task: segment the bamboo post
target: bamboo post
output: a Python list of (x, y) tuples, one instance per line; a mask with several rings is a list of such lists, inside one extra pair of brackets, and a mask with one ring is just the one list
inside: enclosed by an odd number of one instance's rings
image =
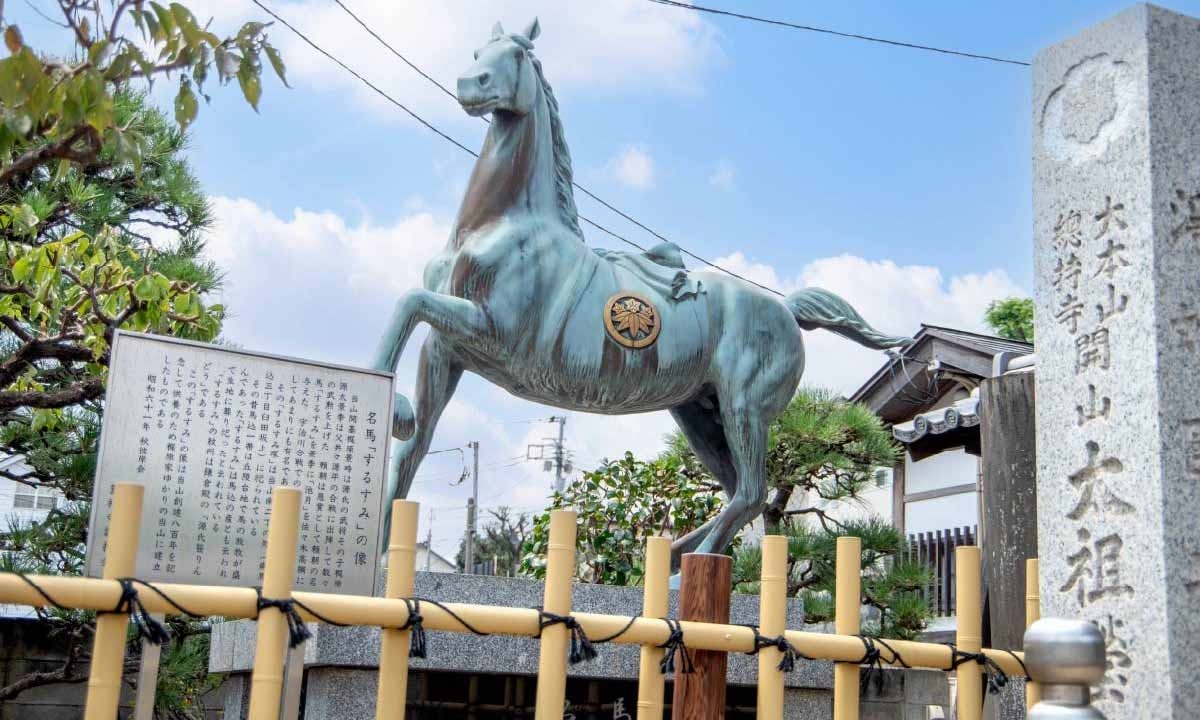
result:
[[(133, 720), (153, 720), (155, 707), (157, 678), (161, 657), (161, 646), (152, 643), (144, 639), (141, 642), (141, 656), (138, 673), (135, 706)], [(165, 619), (165, 615), (161, 613), (154, 613), (150, 616), (157, 621), (162, 623)]]
[[(84, 720), (110, 720), (117, 716), (121, 692), (128, 618), (126, 613), (102, 613), (97, 615)], [(129, 483), (116, 483), (112, 497), (112, 513), (105, 552), (105, 560), (102, 574), (104, 579), (112, 579), (135, 576), (138, 537), (142, 514), (143, 486)]]
[[(664, 537), (649, 537), (646, 544), (644, 582), (643, 617), (654, 618), (665, 618), (668, 613), (671, 540)], [(640, 653), (637, 712), (637, 720), (662, 720), (665, 690), (665, 679), (660, 666), (665, 650), (654, 645), (642, 645)]]
[[(861, 538), (843, 536), (837, 538), (835, 575), (836, 583), (835, 632), (839, 635), (858, 635), (861, 631)], [(834, 665), (834, 720), (859, 720), (860, 667), (858, 662), (839, 662)]]
[[(761, 548), (760, 609), (760, 634), (769, 637), (782, 636), (786, 629), (786, 613), (788, 544), (785, 536), (771, 535), (763, 537)], [(757, 717), (761, 720), (783, 720), (784, 674), (778, 667), (783, 654), (778, 648), (761, 648), (758, 653), (758, 692)]]
[[(278, 720), (283, 682), (283, 673), (288, 633), (286, 616), (277, 608), (264, 608), (258, 615), (256, 649), (251, 681), (248, 720)], [(263, 598), (282, 599), (290, 597), (295, 575), (299, 512), (303, 492), (295, 488), (275, 487), (273, 491), (262, 590)]]
[[(557, 509), (551, 512), (543, 605), (544, 611), (566, 616), (571, 610), (571, 596), (575, 565), (576, 512)], [(557, 720), (562, 718), (566, 692), (566, 659), (569, 637), (569, 629), (560, 623), (545, 627), (542, 632), (535, 710), (535, 720)]]
[[(392, 504), (391, 513), (392, 522), (389, 536), (387, 581), (385, 596), (389, 598), (409, 597), (414, 593), (415, 579), (416, 541), (418, 526), (419, 503), (396, 499)], [(411, 637), (410, 630), (387, 628), (382, 631), (376, 710), (376, 720), (403, 720), (406, 708), (408, 676), (408, 655)]]
[[(679, 619), (701, 623), (728, 623), (730, 614), (732, 575), (732, 559), (726, 555), (702, 553), (683, 554), (681, 566), (681, 585), (679, 595)], [(727, 652), (691, 649), (694, 673), (676, 675), (674, 684), (672, 714), (673, 720), (719, 720), (725, 717), (727, 674)]]
[[(981, 566), (980, 550), (977, 546), (960, 546), (955, 549), (956, 577), (956, 645), (964, 652), (976, 653), (981, 650), (982, 636)], [(982, 669), (977, 662), (966, 662), (959, 665), (957, 672), (957, 720), (981, 720), (983, 699)]]
[[(1040, 617), (1039, 562), (1037, 558), (1026, 559), (1026, 574), (1025, 578), (1026, 596), (1025, 608), (1026, 618), (1026, 629), (1028, 630)], [(1032, 710), (1033, 706), (1041, 700), (1041, 687), (1031, 679), (1026, 679), (1026, 704), (1027, 710)]]

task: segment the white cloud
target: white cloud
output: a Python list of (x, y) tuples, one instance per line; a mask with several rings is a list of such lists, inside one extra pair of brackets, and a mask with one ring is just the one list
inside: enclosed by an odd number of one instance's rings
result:
[(720, 190), (729, 191), (734, 188), (735, 174), (735, 170), (732, 164), (728, 161), (722, 160), (716, 166), (709, 178), (710, 185)]
[[(634, 0), (601, 0), (569, 3), (556, 0), (445, 0), (437, 2), (396, 2), (392, 0), (349, 0), (347, 6), (400, 53), (453, 91), (457, 77), (472, 64), (472, 52), (488, 40), (493, 23), (500, 19), (508, 32), (520, 32), (536, 15), (543, 29), (534, 49), (545, 65), (547, 77), (559, 94), (647, 90), (693, 93), (700, 91), (705, 70), (723, 59), (715, 27), (697, 14)], [(275, 10), (324, 48), (419, 111), (439, 117), (465, 117), (456, 104), (385, 49), (339, 7), (323, 0), (271, 3)], [(272, 28), (271, 39), (282, 51), (292, 79), (299, 85), (348, 91), (363, 104), (400, 119), (395, 109), (282, 27)], [(248, 0), (199, 0), (192, 6), (200, 18), (215, 17), (218, 31), (228, 32), (243, 20), (270, 20)]]
[[(391, 303), (404, 290), (421, 285), (423, 264), (446, 243), (450, 226), (421, 210), (385, 226), (364, 220), (352, 225), (335, 213), (295, 209), (289, 217), (281, 217), (245, 198), (213, 197), (212, 204), (217, 225), (208, 237), (208, 255), (228, 272), (223, 295), (233, 314), (226, 324), (226, 336), (252, 349), (360, 364), (369, 360), (374, 341), (370, 333), (382, 331)], [(362, 337), (355, 337), (353, 325), (363, 323)]]
[[(917, 331), (921, 323), (945, 325), (966, 330), (987, 332), (982, 318), (987, 304), (997, 298), (1028, 294), (1000, 270), (954, 276), (947, 281), (937, 267), (917, 265), (900, 266), (889, 260), (868, 260), (848, 254), (820, 259), (809, 263), (794, 277), (782, 277), (770, 266), (750, 260), (740, 252), (718, 259), (717, 263), (752, 280), (787, 293), (806, 286), (817, 286), (838, 294), (853, 305), (866, 320), (882, 332), (897, 335), (911, 335)], [(804, 333), (806, 359), (805, 384), (829, 387), (845, 393), (852, 392), (885, 362), (882, 353), (864, 348), (831, 333), (816, 331)]]
[(604, 174), (627, 188), (643, 191), (653, 188), (655, 181), (655, 164), (647, 149), (643, 146), (637, 145), (630, 145), (625, 147), (605, 165)]

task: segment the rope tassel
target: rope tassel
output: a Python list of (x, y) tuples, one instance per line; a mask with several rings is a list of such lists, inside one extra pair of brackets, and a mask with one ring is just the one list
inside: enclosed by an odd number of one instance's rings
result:
[[(973, 661), (981, 665), (987, 680), (987, 693), (992, 694), (998, 694), (1009, 683), (1009, 677), (998, 664), (983, 652), (970, 652), (959, 649), (953, 643), (947, 643), (952, 652), (952, 660), (950, 670), (955, 670), (962, 664)], [(1014, 653), (1013, 657), (1024, 667), (1024, 663)]]
[(110, 612), (120, 614), (128, 613), (131, 621), (134, 625), (139, 637), (154, 645), (162, 645), (170, 641), (170, 636), (165, 626), (149, 614), (141, 602), (133, 579), (127, 578), (118, 579), (122, 590), (117, 606)]
[(776, 668), (783, 672), (792, 672), (795, 668), (795, 662), (798, 657), (808, 660), (815, 659), (803, 653), (788, 641), (784, 635), (770, 637), (760, 634), (756, 625), (744, 625), (753, 630), (755, 637), (755, 650), (746, 654), (756, 655), (762, 648), (773, 647), (783, 653)]
[(294, 648), (311, 638), (311, 634), (296, 609), (295, 601), (291, 598), (283, 599), (272, 599), (263, 597), (261, 587), (254, 587), (257, 594), (257, 609), (260, 613), (264, 608), (274, 608), (280, 610), (286, 618), (289, 636), (289, 648)]
[(399, 629), (403, 630), (407, 629), (411, 631), (409, 657), (423, 659), (427, 657), (427, 641), (426, 634), (423, 624), (423, 617), (420, 613), (420, 601), (416, 599), (408, 599), (404, 599), (409, 614), (405, 625)]
[(598, 654), (585, 632), (576, 619), (569, 615), (560, 615), (539, 609), (539, 636), (546, 627), (557, 624), (563, 624), (570, 632), (570, 651), (568, 657), (569, 663), (573, 665), (597, 658)]
[(681, 658), (680, 669), (680, 674), (690, 674), (694, 672), (694, 663), (684, 642), (683, 630), (680, 622), (669, 618), (662, 618), (669, 628), (670, 634), (665, 643), (659, 646), (666, 650), (660, 664), (661, 674), (673, 673), (676, 669), (675, 657), (677, 652)]

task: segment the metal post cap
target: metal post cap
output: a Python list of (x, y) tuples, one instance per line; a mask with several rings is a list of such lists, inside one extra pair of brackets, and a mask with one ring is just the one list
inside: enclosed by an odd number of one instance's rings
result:
[(1024, 660), (1031, 678), (1039, 683), (1069, 685), (1096, 686), (1102, 681), (1105, 671), (1105, 653), (1103, 636), (1095, 625), (1087, 621), (1052, 618), (1037, 620), (1024, 635)]

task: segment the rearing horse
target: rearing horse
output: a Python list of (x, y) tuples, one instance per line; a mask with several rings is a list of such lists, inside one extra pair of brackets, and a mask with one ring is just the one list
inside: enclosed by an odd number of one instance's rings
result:
[(420, 352), (414, 412), (406, 399), (398, 394), (392, 434), (399, 440), (392, 457), (388, 488), (395, 499), (404, 497), (428, 448), (438, 420), (467, 369), (523, 398), (561, 408), (616, 415), (668, 409), (698, 457), (718, 480), (729, 500), (717, 517), (674, 543), (675, 552), (722, 552), (742, 526), (762, 513), (767, 487), (764, 465), (769, 426), (794, 396), (805, 365), (801, 329), (825, 328), (875, 349), (905, 345), (909, 340), (878, 334), (843, 299), (811, 287), (783, 299), (720, 272), (686, 273), (676, 247), (665, 243), (642, 255), (593, 250), (584, 244), (573, 199), (571, 163), (554, 96), (531, 49), (540, 29), (536, 18), (522, 34), (507, 34), (497, 23), (489, 42), (475, 53), (476, 63), (457, 81), (457, 99), (470, 116), (492, 115), (492, 121), (446, 248), (424, 268), (424, 288), (410, 291), (398, 301), (376, 359), (376, 368), (392, 372), (415, 326), (424, 321), (432, 329)]

